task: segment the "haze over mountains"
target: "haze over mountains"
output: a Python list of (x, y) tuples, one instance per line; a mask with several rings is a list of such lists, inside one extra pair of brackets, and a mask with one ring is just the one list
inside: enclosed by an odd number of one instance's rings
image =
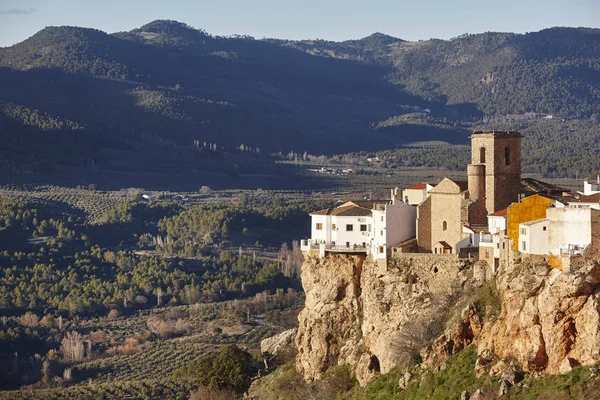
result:
[[(557, 174), (573, 174), (568, 168), (577, 159), (584, 173), (599, 168), (600, 76), (600, 29), (554, 28), (528, 34), (490, 33), (462, 36), (452, 40), (405, 41), (378, 33), (362, 39), (341, 42), (215, 37), (175, 21), (155, 21), (129, 32), (110, 34), (91, 29), (71, 27), (48, 27), (21, 43), (0, 50), (0, 152), (18, 164), (33, 160), (42, 165), (110, 162), (110, 157), (100, 149), (144, 152), (143, 145), (149, 142), (187, 147), (196, 141), (232, 150), (244, 145), (246, 152), (265, 154), (288, 151), (331, 154), (392, 148), (409, 142), (431, 140), (464, 143), (471, 129), (481, 126), (529, 129), (524, 148), (538, 149), (553, 157)], [(548, 113), (554, 120), (541, 120)], [(506, 115), (520, 115), (507, 121)]]

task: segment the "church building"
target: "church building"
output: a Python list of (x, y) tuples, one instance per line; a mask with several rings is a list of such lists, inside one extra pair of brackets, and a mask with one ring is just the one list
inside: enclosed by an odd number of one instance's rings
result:
[(517, 132), (484, 131), (486, 132), (475, 132), (471, 137), (471, 148), (472, 162), (467, 167), (468, 181), (458, 181), (446, 178), (428, 192), (428, 197), (417, 208), (417, 243), (419, 252), (428, 252), (440, 254), (459, 254), (461, 250), (476, 247), (481, 233), (487, 231), (487, 216), (508, 207), (512, 202), (517, 202), (522, 189), (520, 174), (521, 168), (521, 135)]

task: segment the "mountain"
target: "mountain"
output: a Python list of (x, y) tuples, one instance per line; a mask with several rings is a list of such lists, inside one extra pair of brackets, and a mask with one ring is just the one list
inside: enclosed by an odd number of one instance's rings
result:
[[(25, 160), (49, 157), (25, 145), (17, 145), (13, 136), (38, 137), (41, 130), (62, 139), (76, 132), (78, 146), (66, 152), (50, 141), (51, 163), (81, 164), (73, 161), (71, 154), (82, 152), (95, 163), (108, 163), (121, 156), (104, 152), (103, 147), (145, 152), (147, 142), (181, 146), (204, 142), (229, 150), (243, 148), (264, 154), (290, 151), (329, 154), (388, 149), (419, 140), (438, 140), (454, 143), (465, 143), (470, 127), (492, 126), (508, 114), (513, 128), (523, 115), (539, 119), (542, 113), (562, 118), (586, 120), (585, 139), (590, 138), (588, 119), (596, 127), (600, 117), (600, 30), (583, 28), (554, 28), (528, 34), (494, 33), (463, 35), (455, 39), (411, 42), (379, 33), (357, 40), (334, 42), (319, 40), (294, 41), (274, 39), (256, 40), (248, 36), (218, 37), (178, 22), (158, 20), (128, 32), (107, 34), (98, 30), (74, 27), (48, 27), (17, 45), (0, 49), (0, 121), (9, 120), (0, 134), (3, 141), (18, 147)], [(422, 113), (425, 123), (395, 123), (403, 114)], [(38, 115), (56, 121), (71, 121), (51, 128)], [(549, 132), (555, 139), (561, 136), (559, 127)], [(567, 153), (575, 154), (576, 147), (567, 147)], [(77, 123), (76, 131), (63, 128)], [(534, 131), (531, 143), (540, 142)], [(8, 152), (6, 143), (0, 152)]]

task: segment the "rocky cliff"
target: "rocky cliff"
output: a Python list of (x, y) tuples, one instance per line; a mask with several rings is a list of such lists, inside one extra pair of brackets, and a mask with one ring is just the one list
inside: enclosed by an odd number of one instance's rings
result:
[(510, 367), (516, 370), (547, 373), (565, 372), (576, 365), (590, 365), (600, 361), (600, 263), (582, 259), (572, 262), (569, 270), (552, 269), (543, 257), (522, 258), (516, 253), (509, 253), (496, 272), (484, 262), (473, 263), (453, 257), (418, 254), (404, 254), (385, 263), (355, 256), (332, 255), (322, 258), (307, 256), (302, 269), (302, 280), (306, 295), (306, 305), (299, 317), (296, 368), (307, 381), (318, 379), (331, 367), (341, 364), (351, 364), (360, 383), (364, 385), (379, 374), (388, 372), (394, 366), (419, 361), (424, 369), (444, 369), (445, 358), (472, 344), (476, 345), (480, 355), (479, 370), (500, 374)]

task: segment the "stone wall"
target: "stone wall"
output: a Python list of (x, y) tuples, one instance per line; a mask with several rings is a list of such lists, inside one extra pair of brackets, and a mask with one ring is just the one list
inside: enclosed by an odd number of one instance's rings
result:
[[(468, 221), (467, 216), (468, 210), (463, 210), (463, 198), (460, 193), (456, 194), (435, 193), (430, 195), (431, 201), (431, 242), (432, 246), (441, 241), (445, 241), (455, 250), (454, 245), (463, 238), (462, 228), (464, 223)], [(444, 222), (445, 220), (447, 229), (444, 231)]]
[(417, 229), (416, 236), (417, 234), (418, 252), (431, 252), (433, 244), (431, 241), (431, 218), (432, 214), (431, 201), (431, 197), (429, 197), (419, 205), (417, 209)]

